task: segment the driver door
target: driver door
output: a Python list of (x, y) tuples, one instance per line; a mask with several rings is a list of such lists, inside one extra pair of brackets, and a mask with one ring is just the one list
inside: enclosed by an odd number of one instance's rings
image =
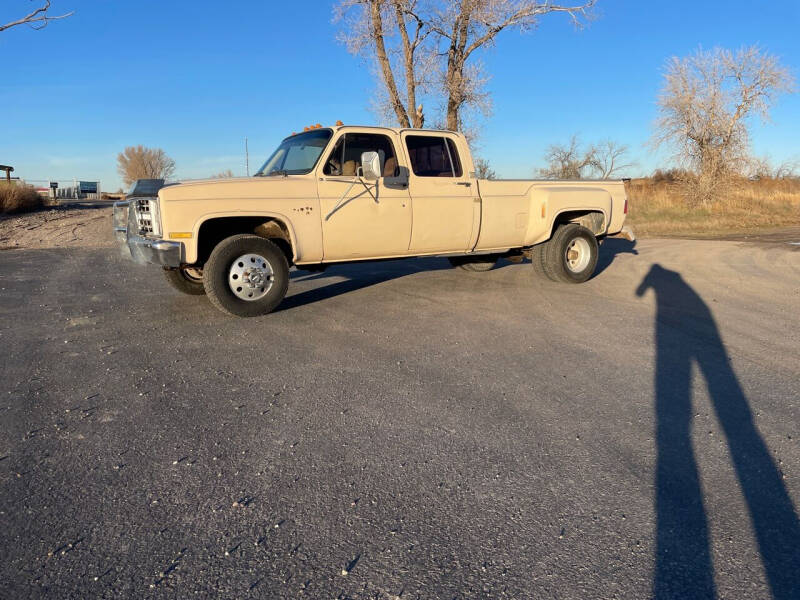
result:
[[(318, 195), (321, 209), (323, 248), (323, 262), (363, 258), (380, 258), (407, 254), (411, 235), (412, 212), (407, 182), (407, 169), (401, 167), (392, 139), (383, 134), (343, 132), (334, 143), (333, 149), (323, 162), (318, 176)], [(381, 159), (381, 177), (376, 181), (367, 181), (358, 177), (362, 152), (377, 151)]]

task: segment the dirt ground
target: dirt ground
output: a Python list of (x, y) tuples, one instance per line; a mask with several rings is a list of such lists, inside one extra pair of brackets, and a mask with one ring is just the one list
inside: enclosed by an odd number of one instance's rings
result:
[(108, 247), (113, 245), (113, 241), (110, 206), (59, 206), (29, 213), (0, 216), (0, 249), (44, 248), (65, 247)]

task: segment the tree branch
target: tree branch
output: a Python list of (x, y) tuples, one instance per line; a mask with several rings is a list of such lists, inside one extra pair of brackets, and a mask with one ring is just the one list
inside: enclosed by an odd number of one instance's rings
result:
[(473, 51), (489, 42), (499, 33), (506, 28), (514, 26), (522, 26), (542, 15), (557, 12), (567, 13), (576, 25), (580, 25), (579, 15), (585, 15), (591, 7), (595, 4), (596, 0), (590, 0), (583, 5), (571, 6), (551, 5), (547, 2), (524, 6), (498, 24), (484, 23), (488, 30), (465, 49), (465, 56), (469, 56)]
[(46, 0), (44, 6), (38, 8), (18, 20), (7, 23), (0, 26), (0, 32), (19, 25), (27, 24), (32, 28), (38, 30), (43, 29), (51, 21), (66, 18), (74, 14), (74, 11), (62, 15), (54, 16), (50, 16), (46, 13), (50, 9), (51, 0)]

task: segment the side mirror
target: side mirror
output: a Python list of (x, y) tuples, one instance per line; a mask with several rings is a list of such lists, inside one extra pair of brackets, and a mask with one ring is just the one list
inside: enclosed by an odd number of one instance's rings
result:
[(378, 180), (381, 176), (381, 169), (380, 158), (378, 152), (371, 151), (362, 153), (361, 158), (361, 163), (363, 178), (372, 181)]

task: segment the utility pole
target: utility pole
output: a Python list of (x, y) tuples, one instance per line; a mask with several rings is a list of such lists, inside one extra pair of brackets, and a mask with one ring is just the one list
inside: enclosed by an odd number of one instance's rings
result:
[(246, 159), (246, 174), (249, 178), (249, 156), (248, 143), (248, 139), (249, 138), (245, 137), (245, 141)]

